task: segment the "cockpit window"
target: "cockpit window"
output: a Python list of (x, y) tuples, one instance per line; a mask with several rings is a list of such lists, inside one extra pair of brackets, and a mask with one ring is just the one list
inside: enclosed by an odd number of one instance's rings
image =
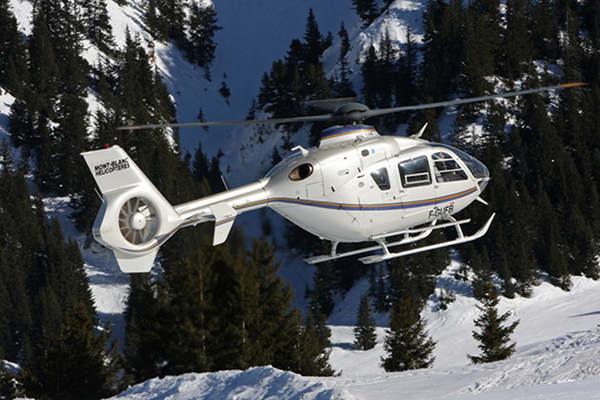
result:
[(405, 188), (417, 186), (427, 185), (431, 183), (431, 177), (428, 162), (426, 156), (422, 156), (416, 158), (400, 162), (398, 165), (398, 169), (400, 174), (402, 185)]
[(489, 178), (489, 171), (486, 166), (474, 157), (458, 149), (448, 145), (442, 144), (432, 144), (433, 147), (441, 147), (449, 149), (453, 152), (462, 160), (472, 173), (474, 178), (478, 179), (483, 178)]
[(453, 158), (448, 153), (442, 152), (432, 153), (432, 158), (434, 162), (434, 167), (436, 178), (438, 182), (447, 182), (458, 181), (467, 179), (467, 175)]
[(313, 166), (309, 163), (305, 163), (295, 168), (290, 172), (289, 177), (292, 181), (297, 181), (302, 180), (308, 177), (312, 174), (313, 170)]
[(372, 172), (371, 171), (371, 176), (381, 191), (390, 189), (390, 183), (387, 168), (384, 167)]

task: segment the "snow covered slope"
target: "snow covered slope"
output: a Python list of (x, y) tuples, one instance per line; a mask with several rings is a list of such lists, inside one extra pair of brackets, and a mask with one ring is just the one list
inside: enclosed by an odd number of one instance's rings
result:
[(510, 360), (485, 365), (412, 371), (400, 373), (376, 374), (362, 376), (323, 378), (303, 377), (269, 367), (258, 367), (243, 371), (223, 371), (215, 373), (194, 374), (152, 379), (131, 388), (112, 399), (127, 400), (154, 399), (166, 400), (253, 399), (316, 399), (320, 400), (339, 399), (349, 400), (426, 399), (471, 399), (475, 394), (477, 399), (516, 399), (525, 400), (542, 399), (555, 400), (600, 398), (600, 365), (597, 361), (600, 354), (600, 330), (575, 332), (553, 340), (543, 342), (520, 351)]
[[(520, 351), (531, 345), (567, 335), (573, 332), (595, 329), (600, 322), (600, 282), (585, 278), (572, 276), (573, 287), (570, 292), (566, 292), (546, 282), (535, 288), (533, 294), (529, 299), (518, 296), (511, 300), (501, 296), (499, 307), (501, 312), (510, 311), (520, 323), (515, 332), (515, 340)], [(478, 354), (477, 343), (470, 334), (474, 328), (473, 321), (478, 315), (476, 307), (477, 301), (473, 298), (471, 289), (468, 283), (454, 279), (454, 272), (460, 264), (453, 262), (437, 279), (437, 291), (443, 287), (450, 288), (456, 295), (456, 301), (450, 304), (447, 310), (438, 310), (438, 300), (436, 294), (430, 297), (422, 314), (428, 320), (427, 328), (437, 344), (434, 354), (436, 358), (434, 366), (442, 368), (467, 365), (469, 361), (466, 354)], [(352, 349), (353, 335), (352, 331), (361, 295), (368, 289), (368, 283), (363, 281), (351, 290), (342, 301), (338, 303), (328, 321), (332, 329), (334, 346), (331, 358), (334, 369), (343, 371), (344, 375), (361, 375), (384, 372), (379, 366), (380, 357), (385, 353), (382, 345), (385, 328), (388, 324), (387, 315), (378, 315), (377, 319), (379, 344), (371, 351), (358, 351)]]
[(195, 374), (186, 374), (174, 377), (166, 377), (162, 379), (152, 379), (131, 388), (112, 399), (117, 400), (194, 400), (201, 399), (212, 400), (239, 399), (268, 400), (279, 399), (302, 400), (351, 400), (355, 398), (343, 389), (333, 389), (321, 382), (304, 378), (296, 374), (275, 369), (271, 367), (259, 367), (241, 371), (224, 371), (215, 373)]
[[(458, 299), (445, 311), (434, 311), (437, 307), (435, 296), (430, 299), (425, 314), (430, 332), (437, 342), (435, 368), (397, 373), (386, 373), (378, 365), (383, 352), (385, 316), (379, 315), (378, 344), (374, 349), (367, 351), (353, 350), (352, 326), (331, 325), (333, 345), (331, 359), (334, 368), (342, 375), (329, 378), (302, 377), (268, 367), (253, 368), (246, 371), (227, 371), (205, 374), (192, 374), (151, 380), (135, 386), (115, 398), (124, 400), (151, 399), (263, 399), (270, 398), (346, 399), (382, 400), (389, 399), (469, 399), (473, 397), (492, 400), (512, 398), (524, 400), (543, 399), (555, 400), (600, 398), (600, 313), (600, 282), (574, 276), (572, 292), (563, 292), (546, 283), (536, 287), (531, 298), (502, 299), (500, 307), (503, 311), (512, 310), (522, 320), (513, 338), (518, 344), (516, 354), (509, 360), (482, 365), (470, 365), (466, 357), (466, 353), (477, 354), (476, 342), (471, 338), (472, 322), (477, 312), (469, 290), (460, 291), (452, 276), (454, 266), (450, 266), (439, 279), (446, 286), (454, 281)], [(350, 292), (330, 320), (349, 321), (351, 312), (367, 285), (363, 282)]]

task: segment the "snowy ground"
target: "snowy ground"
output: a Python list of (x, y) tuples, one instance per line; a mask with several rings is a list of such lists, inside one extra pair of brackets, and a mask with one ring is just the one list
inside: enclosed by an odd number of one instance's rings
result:
[(190, 374), (151, 380), (133, 387), (115, 398), (122, 400), (155, 399), (183, 400), (192, 399), (349, 399), (379, 400), (392, 399), (508, 399), (533, 400), (600, 399), (600, 292), (600, 282), (578, 277), (573, 278), (573, 290), (566, 293), (544, 282), (536, 288), (531, 298), (502, 299), (500, 307), (503, 311), (512, 310), (521, 321), (513, 338), (518, 344), (516, 353), (510, 360), (482, 365), (470, 365), (466, 357), (466, 353), (477, 354), (476, 343), (471, 337), (472, 321), (477, 313), (474, 301), (466, 285), (462, 287), (452, 277), (453, 264), (438, 278), (438, 285), (450, 286), (457, 292), (457, 300), (445, 311), (433, 311), (437, 306), (433, 295), (424, 313), (431, 334), (437, 342), (434, 368), (400, 373), (386, 373), (378, 365), (384, 350), (382, 344), (385, 333), (385, 315), (378, 316), (378, 344), (374, 349), (367, 351), (353, 350), (353, 326), (336, 325), (335, 321), (352, 324), (360, 296), (367, 288), (366, 282), (362, 282), (350, 292), (331, 317), (332, 343), (331, 363), (340, 376), (328, 378), (304, 377), (267, 367), (258, 367), (243, 371), (228, 371), (204, 374)]

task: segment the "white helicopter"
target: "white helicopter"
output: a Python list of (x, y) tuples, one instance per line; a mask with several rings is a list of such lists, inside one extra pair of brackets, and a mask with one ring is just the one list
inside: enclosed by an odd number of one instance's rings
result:
[[(359, 259), (366, 264), (472, 241), (485, 235), (491, 224), (495, 214), (473, 235), (464, 235), (461, 228), (469, 219), (456, 220), (453, 216), (476, 200), (488, 204), (480, 197), (490, 178), (488, 169), (472, 156), (450, 146), (420, 139), (427, 125), (410, 137), (381, 136), (372, 126), (357, 124), (367, 118), (403, 111), (457, 105), (586, 85), (582, 83), (570, 83), (525, 90), (428, 104), (373, 110), (362, 104), (340, 99), (313, 101), (309, 105), (332, 111), (327, 114), (279, 119), (143, 125), (122, 127), (127, 130), (168, 127), (228, 125), (325, 121), (332, 120), (342, 124), (323, 130), (319, 146), (309, 149), (298, 146), (260, 180), (237, 188), (174, 206), (166, 200), (122, 148), (115, 146), (82, 154), (103, 196), (103, 201), (93, 227), (93, 234), (96, 240), (113, 251), (121, 270), (128, 273), (149, 272), (160, 246), (179, 229), (210, 221), (214, 222), (213, 245), (222, 244), (226, 239), (237, 215), (267, 206), (315, 236), (332, 242), (331, 253), (306, 259), (311, 264), (365, 253), (372, 253)], [(421, 240), (431, 234), (434, 229), (455, 228), (457, 236), (454, 240), (393, 252), (390, 248)], [(338, 243), (373, 241), (375, 245), (341, 253), (336, 252)]]

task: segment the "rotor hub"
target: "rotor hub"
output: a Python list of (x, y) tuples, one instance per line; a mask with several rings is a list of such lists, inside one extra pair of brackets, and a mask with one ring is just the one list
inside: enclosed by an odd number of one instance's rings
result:
[(130, 218), (130, 223), (131, 227), (135, 230), (141, 230), (145, 228), (146, 224), (146, 217), (140, 212), (135, 212)]

